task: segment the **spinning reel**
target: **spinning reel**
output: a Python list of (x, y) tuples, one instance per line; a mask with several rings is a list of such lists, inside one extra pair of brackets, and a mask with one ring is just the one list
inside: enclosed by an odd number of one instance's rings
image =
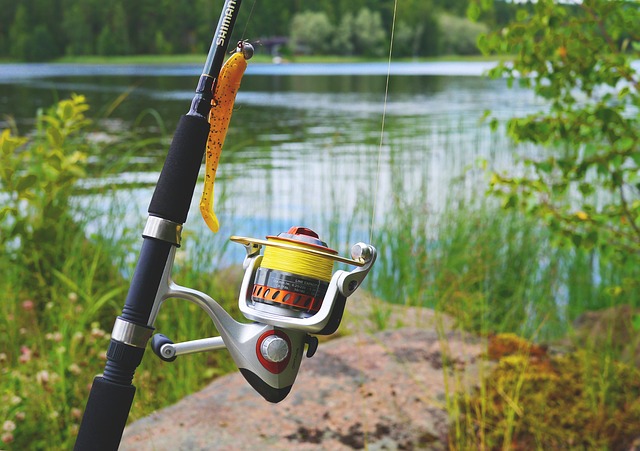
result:
[[(162, 334), (153, 335), (151, 345), (154, 353), (166, 361), (173, 361), (181, 355), (227, 348), (244, 377), (258, 393), (270, 402), (277, 403), (288, 395), (296, 378), (306, 344), (306, 357), (313, 357), (318, 345), (318, 339), (312, 335), (329, 335), (336, 331), (341, 321), (347, 298), (360, 286), (376, 259), (376, 248), (360, 242), (352, 247), (350, 259), (339, 256), (336, 251), (327, 247), (311, 229), (293, 226), (288, 232), (269, 237), (265, 240), (233, 236), (230, 240), (245, 245), (244, 273), (239, 296), (239, 308), (246, 318), (255, 322), (247, 324), (235, 321), (218, 303), (205, 293), (177, 285), (170, 279), (175, 253), (174, 247), (164, 271), (162, 284), (156, 296), (149, 324), (152, 325), (163, 302), (169, 298), (180, 298), (196, 303), (208, 313), (221, 336), (179, 343), (175, 343)], [(352, 271), (338, 270), (332, 274), (334, 262), (342, 262), (356, 267)], [(264, 246), (264, 255), (259, 254)]]

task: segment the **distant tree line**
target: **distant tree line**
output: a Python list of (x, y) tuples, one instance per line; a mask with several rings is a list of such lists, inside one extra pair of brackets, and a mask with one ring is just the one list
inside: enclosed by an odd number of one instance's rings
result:
[[(65, 55), (108, 55), (202, 53), (208, 48), (223, 0), (0, 0), (0, 57), (31, 61), (47, 60)], [(287, 45), (278, 48), (284, 52), (301, 52), (380, 56), (388, 51), (394, 0), (266, 0), (245, 0), (234, 34), (239, 38), (268, 40), (274, 37), (284, 38)], [(398, 0), (394, 48), (394, 55), (423, 56), (445, 53), (476, 53), (475, 39), (478, 33), (507, 22), (516, 12), (512, 3), (498, 3), (494, 12), (477, 23), (468, 21), (465, 15), (469, 0)]]

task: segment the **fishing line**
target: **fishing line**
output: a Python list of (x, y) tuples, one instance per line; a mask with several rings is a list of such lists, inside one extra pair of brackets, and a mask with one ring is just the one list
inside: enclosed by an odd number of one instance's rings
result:
[(390, 70), (394, 39), (398, 0), (394, 0), (394, 4), (390, 40), (390, 45), (388, 57), (387, 71), (385, 85), (385, 89), (381, 127), (377, 161), (376, 179), (374, 193), (374, 202), (372, 208), (372, 213), (370, 227), (369, 242), (373, 242), (373, 235), (375, 220), (377, 209), (379, 185), (381, 169), (382, 152), (384, 141), (384, 136), (388, 98), (390, 74)]
[[(311, 278), (328, 281), (332, 278), (333, 260), (328, 258), (315, 256), (289, 250), (273, 247), (266, 247), (263, 260), (261, 266), (266, 268), (290, 273), (294, 273)], [(296, 247), (302, 248), (307, 247), (303, 244), (292, 244)]]
[(244, 41), (247, 29), (251, 19), (257, 0), (253, 0), (253, 2), (250, 10), (249, 15), (245, 24), (241, 37), (241, 41)]
[[(329, 283), (332, 279), (334, 262), (340, 260), (337, 253), (320, 240), (315, 232), (302, 227), (293, 227), (286, 233), (267, 237), (267, 241), (259, 243), (265, 246), (264, 255), (257, 270), (251, 291), (250, 298), (255, 308), (262, 309), (278, 308), (281, 314), (288, 316), (303, 317), (317, 312), (320, 308)], [(397, 12), (397, 0), (394, 3), (383, 107), (380, 141), (378, 150), (376, 178), (369, 239), (373, 239), (379, 187), (389, 89), (391, 62)], [(258, 242), (253, 238), (252, 243)]]

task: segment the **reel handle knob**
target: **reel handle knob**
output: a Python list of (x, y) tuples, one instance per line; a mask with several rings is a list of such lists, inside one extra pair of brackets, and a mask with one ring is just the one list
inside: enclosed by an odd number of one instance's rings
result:
[[(175, 352), (171, 353), (171, 352), (164, 353), (162, 347), (167, 344), (173, 345), (175, 343), (163, 334), (155, 334), (152, 338), (151, 343), (151, 347), (154, 353), (161, 359), (168, 362), (173, 362), (176, 358)], [(164, 351), (166, 352), (167, 347)]]

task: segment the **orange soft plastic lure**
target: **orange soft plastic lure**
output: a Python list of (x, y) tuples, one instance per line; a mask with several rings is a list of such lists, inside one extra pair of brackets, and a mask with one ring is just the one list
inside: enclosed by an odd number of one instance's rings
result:
[(209, 119), (210, 127), (206, 149), (205, 166), (206, 170), (203, 190), (199, 206), (203, 219), (211, 230), (215, 233), (219, 230), (219, 222), (213, 210), (214, 196), (214, 182), (222, 150), (232, 113), (236, 95), (239, 89), (242, 77), (247, 67), (247, 59), (241, 50), (231, 56), (222, 67), (215, 87)]

